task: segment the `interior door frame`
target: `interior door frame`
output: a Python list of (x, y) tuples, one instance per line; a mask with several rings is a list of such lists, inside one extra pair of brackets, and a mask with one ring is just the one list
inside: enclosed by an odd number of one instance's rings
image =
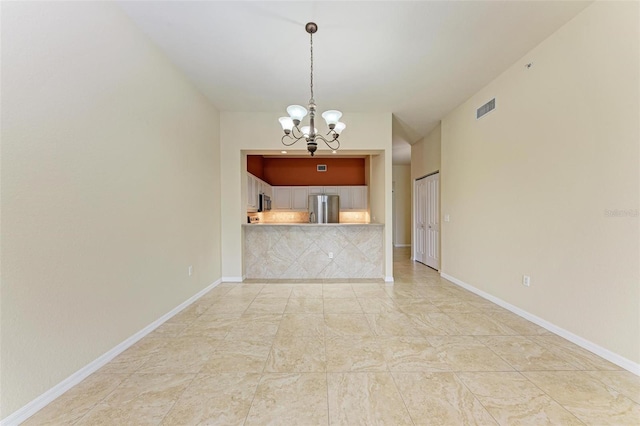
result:
[[(414, 179), (412, 187), (412, 237), (411, 260), (417, 261), (416, 253), (417, 247), (417, 236), (416, 229), (417, 219), (416, 221), (417, 213), (417, 192), (416, 190), (418, 181), (440, 173), (440, 169), (423, 175)], [(440, 219), (441, 214), (440, 213), (441, 207), (440, 198), (441, 194), (440, 187), (440, 177), (438, 180), (438, 211), (437, 213)], [(438, 236), (438, 253), (441, 253), (440, 249), (441, 231)], [(441, 262), (441, 255), (439, 259), (437, 272), (440, 270)]]

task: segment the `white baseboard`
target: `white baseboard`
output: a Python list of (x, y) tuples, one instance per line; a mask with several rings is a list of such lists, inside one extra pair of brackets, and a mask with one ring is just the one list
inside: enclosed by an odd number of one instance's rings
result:
[(394, 281), (394, 277), (392, 276), (385, 276), (384, 279), (385, 283), (393, 283)]
[(553, 333), (560, 336), (593, 353), (635, 374), (640, 376), (640, 364), (634, 362), (620, 355), (613, 352), (577, 335), (554, 324), (534, 315), (477, 288), (445, 273), (440, 272), (441, 277), (494, 303), (544, 328)]
[(222, 282), (243, 282), (243, 280), (244, 280), (242, 276), (232, 276), (228, 277), (223, 277), (221, 278)]
[(411, 247), (411, 244), (394, 244), (394, 247), (398, 248), (405, 247)]
[(10, 415), (0, 421), (0, 426), (9, 426), (18, 425), (23, 422), (67, 391), (101, 368), (118, 355), (127, 349), (175, 315), (187, 307), (223, 281), (219, 279), (202, 290), (164, 315), (102, 355), (65, 379), (27, 404)]

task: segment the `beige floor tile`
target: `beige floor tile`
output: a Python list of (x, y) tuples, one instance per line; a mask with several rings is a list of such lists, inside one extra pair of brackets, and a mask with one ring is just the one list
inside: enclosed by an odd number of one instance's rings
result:
[(406, 372), (410, 371), (415, 372), (440, 372), (452, 370), (450, 365), (424, 337), (417, 337), (408, 336), (404, 337), (379, 337), (377, 340), (383, 351), (388, 366), (391, 371)]
[(493, 317), (511, 329), (522, 335), (548, 335), (549, 333), (547, 330), (517, 315), (510, 312), (504, 313), (492, 313)]
[(595, 378), (607, 386), (612, 388), (639, 404), (640, 404), (640, 377), (628, 371), (591, 371), (587, 373), (591, 376)]
[(168, 338), (177, 337), (191, 324), (181, 323), (169, 323), (165, 322), (145, 337), (150, 338)]
[(203, 424), (212, 425), (242, 425), (249, 411), (261, 374), (241, 373), (221, 373), (219, 374), (201, 374), (197, 376), (184, 392), (164, 419), (162, 425), (173, 425), (177, 426)]
[(377, 336), (422, 336), (422, 334), (417, 328), (415, 324), (403, 313), (386, 313), (382, 314), (367, 314), (365, 315), (373, 333)]
[(385, 284), (352, 284), (352, 288), (357, 298), (375, 298), (390, 299), (390, 298), (385, 289)]
[(472, 314), (476, 314), (480, 313), (476, 307), (469, 303), (458, 298), (447, 296), (447, 299), (431, 299), (432, 303), (439, 311), (447, 313), (464, 314), (462, 313)]
[(412, 421), (392, 378), (389, 372), (350, 372), (348, 373), (327, 373), (329, 404), (329, 417), (331, 425), (411, 425)]
[(91, 375), (31, 417), (26, 421), (21, 424), (26, 425), (62, 425), (73, 424), (86, 414), (98, 403), (106, 397), (122, 383), (128, 376), (128, 374), (106, 374), (99, 372)]
[(567, 372), (526, 372), (522, 374), (586, 424), (595, 425), (638, 425), (640, 420), (640, 405), (583, 371)]
[(536, 386), (519, 373), (497, 372), (466, 372), (457, 374), (462, 381), (480, 401), (493, 417), (502, 425), (508, 426), (515, 425), (582, 425), (579, 420)]
[(342, 424), (411, 424), (410, 413), (415, 424), (491, 424), (492, 419), (504, 425), (640, 424), (640, 378), (558, 336), (440, 277), (438, 273), (409, 259), (410, 249), (394, 250), (394, 286), (378, 280), (255, 280), (251, 283), (222, 283), (107, 364), (98, 372), (34, 415), (26, 424), (158, 424), (164, 419), (165, 424), (242, 424), (248, 414), (247, 424)]
[(98, 371), (102, 373), (132, 373), (137, 371), (154, 355), (160, 352), (173, 339), (169, 338), (158, 338), (149, 336), (142, 339), (123, 352)]
[(328, 314), (362, 314), (363, 312), (362, 308), (357, 298), (353, 297), (331, 298), (324, 297), (324, 312)]
[(244, 313), (247, 314), (283, 314), (286, 306), (288, 302), (288, 298), (276, 298), (269, 297), (267, 298), (256, 298), (248, 307)]
[(290, 296), (292, 298), (323, 298), (323, 293), (322, 284), (299, 284), (292, 286), (292, 292)]
[(248, 415), (245, 425), (281, 425), (285, 426), (296, 425), (328, 425), (327, 383), (325, 373), (265, 373), (261, 379)]
[(496, 425), (497, 423), (482, 405), (457, 377), (454, 373), (396, 373), (392, 375), (415, 425)]
[(439, 308), (435, 305), (430, 302), (428, 298), (420, 298), (416, 299), (397, 299), (395, 303), (402, 311), (408, 314), (425, 314), (430, 313), (441, 312)]
[(284, 314), (277, 333), (278, 336), (311, 336), (320, 337), (324, 336), (324, 314)]
[(209, 308), (209, 304), (199, 304), (193, 305), (187, 307), (165, 322), (170, 324), (174, 323), (179, 323), (186, 324), (190, 323), (205, 312)]
[(214, 348), (220, 344), (222, 340), (220, 339), (200, 337), (179, 337), (174, 339), (159, 351), (150, 357), (146, 363), (136, 372), (141, 373), (197, 373), (207, 361), (214, 352)]
[(239, 285), (227, 292), (224, 296), (228, 297), (247, 296), (251, 296), (255, 297), (259, 294), (264, 286), (263, 284), (245, 284), (243, 285)]
[(234, 327), (238, 320), (238, 316), (234, 315), (217, 315), (203, 314), (185, 328), (180, 337), (205, 337), (223, 339), (230, 330)]
[(226, 340), (219, 345), (206, 363), (202, 367), (201, 373), (215, 373), (234, 372), (261, 373), (264, 369), (265, 363), (272, 345), (272, 339), (265, 339), (261, 341), (259, 340)]
[(373, 333), (364, 314), (325, 314), (325, 335), (328, 336), (334, 335), (341, 336), (373, 336)]
[(462, 333), (466, 335), (516, 335), (519, 334), (497, 320), (490, 317), (490, 316), (480, 313), (469, 313), (445, 312), (456, 324)]
[(293, 297), (293, 296), (289, 298), (287, 305), (285, 309), (285, 314), (312, 313), (316, 313), (323, 314), (323, 298), (299, 297)]
[(340, 298), (345, 297), (350, 298), (354, 298), (355, 294), (351, 284), (345, 284), (323, 284), (323, 298)]
[(124, 425), (129, 424), (134, 425), (158, 425), (196, 375), (190, 374), (136, 374), (129, 377), (104, 400), (93, 408), (79, 421), (76, 425)]
[(401, 313), (403, 313), (398, 306), (394, 303), (392, 299), (388, 298), (358, 298), (358, 301), (364, 313), (369, 314)]
[(512, 367), (490, 349), (473, 337), (471, 336), (426, 336), (427, 341), (437, 350), (438, 358), (445, 361), (453, 371), (513, 371)]
[(420, 333), (425, 336), (457, 335), (459, 335), (460, 331), (453, 321), (444, 313), (436, 312), (432, 313), (407, 313), (406, 315)]
[(248, 307), (252, 302), (253, 298), (239, 298), (237, 299), (227, 299), (229, 300), (221, 299), (217, 300), (213, 302), (209, 305), (209, 309), (205, 313), (209, 315), (230, 314), (236, 314), (241, 315)]
[(264, 372), (294, 373), (326, 372), (325, 344), (323, 336), (277, 336), (274, 341), (267, 360)]
[(234, 326), (229, 332), (225, 338), (225, 340), (256, 340), (256, 338), (263, 340), (274, 337), (278, 330), (282, 318), (282, 314), (245, 314), (238, 318)]
[(542, 336), (530, 336), (529, 338), (547, 349), (551, 352), (567, 360), (577, 368), (581, 370), (621, 370), (621, 368), (586, 350), (556, 335), (546, 335)]
[(268, 284), (263, 287), (260, 292), (257, 296), (257, 298), (289, 298), (292, 292), (292, 285), (286, 284)]
[(477, 339), (488, 347), (518, 371), (568, 370), (575, 370), (576, 368), (566, 360), (556, 355), (534, 342), (523, 336), (478, 336)]
[(388, 369), (385, 359), (383, 350), (377, 340), (373, 337), (341, 337), (333, 336), (326, 339), (326, 351), (327, 371), (332, 372), (365, 371), (387, 371)]

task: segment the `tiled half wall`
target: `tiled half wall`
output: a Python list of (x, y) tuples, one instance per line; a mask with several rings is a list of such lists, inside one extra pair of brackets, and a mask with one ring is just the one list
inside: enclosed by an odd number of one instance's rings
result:
[[(245, 225), (244, 230), (244, 258), (245, 278), (250, 279), (317, 279), (340, 278), (383, 278), (383, 225)], [(328, 257), (331, 252), (334, 258)]]

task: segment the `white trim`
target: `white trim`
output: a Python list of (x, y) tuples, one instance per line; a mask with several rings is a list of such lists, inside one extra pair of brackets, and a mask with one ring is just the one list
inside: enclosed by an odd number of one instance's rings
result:
[(411, 244), (394, 244), (394, 247), (398, 248), (403, 247), (411, 247)]
[(388, 283), (393, 283), (394, 281), (394, 277), (392, 276), (385, 276), (384, 279), (385, 282)]
[(202, 290), (164, 315), (97, 358), (39, 396), (24, 406), (0, 421), (0, 426), (9, 426), (18, 425), (23, 422), (67, 391), (101, 368), (118, 355), (127, 349), (175, 315), (187, 307), (223, 281), (219, 279)]
[(243, 282), (244, 278), (240, 276), (232, 276), (230, 277), (223, 277), (221, 278), (222, 282)]
[(579, 336), (554, 324), (500, 299), (475, 287), (447, 274), (440, 272), (441, 277), (494, 303), (544, 328), (609, 361), (639, 376), (640, 376), (640, 364), (634, 362), (620, 355)]

